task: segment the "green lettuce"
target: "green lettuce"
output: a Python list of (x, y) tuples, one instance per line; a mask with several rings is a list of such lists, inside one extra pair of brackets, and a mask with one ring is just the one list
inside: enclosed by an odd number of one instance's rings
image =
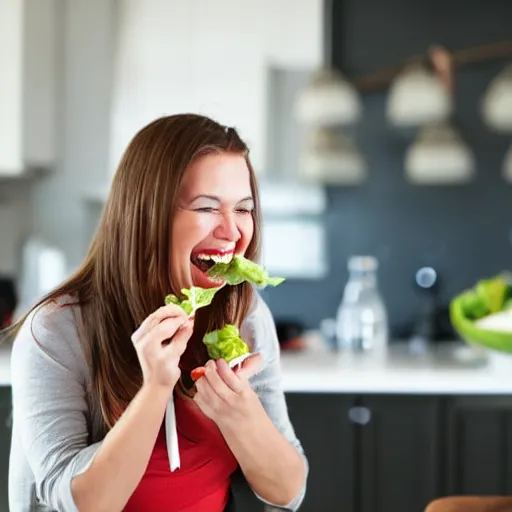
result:
[(188, 315), (195, 313), (200, 308), (210, 305), (215, 295), (222, 287), (210, 288), (207, 289), (193, 286), (191, 289), (182, 289), (181, 292), (184, 298), (180, 298), (173, 294), (170, 294), (165, 297), (165, 304), (175, 304), (181, 307)]
[(467, 342), (481, 345), (499, 351), (512, 353), (512, 333), (497, 330), (483, 329), (479, 326), (479, 320), (511, 308), (512, 287), (506, 278), (501, 275), (488, 279), (480, 280), (472, 289), (466, 290), (450, 301), (450, 320), (454, 329), (461, 338)]
[(249, 348), (245, 342), (240, 337), (238, 327), (228, 324), (221, 329), (210, 332), (205, 335), (202, 342), (207, 346), (209, 357), (214, 360), (223, 359), (228, 362), (244, 354), (249, 353)]
[(279, 277), (270, 277), (266, 269), (254, 262), (245, 258), (240, 255), (235, 255), (230, 263), (217, 263), (208, 271), (208, 275), (213, 278), (220, 278), (230, 285), (237, 285), (245, 281), (251, 282), (262, 288), (268, 285), (276, 287), (286, 279)]
[[(226, 285), (234, 286), (246, 281), (253, 283), (262, 288), (268, 285), (276, 287), (283, 282), (284, 278), (269, 276), (267, 270), (261, 266), (237, 254), (230, 263), (215, 263), (208, 273), (210, 277), (223, 279), (224, 284), (218, 287), (205, 289), (200, 287), (194, 287), (181, 290), (182, 298), (170, 293), (165, 298), (165, 304), (175, 304), (182, 308), (188, 315), (193, 314), (197, 309), (210, 305), (216, 293)], [(207, 347), (209, 356), (214, 360), (224, 359), (228, 362), (242, 355), (249, 353), (249, 347), (240, 337), (238, 327), (229, 324), (220, 329), (208, 333), (203, 337), (203, 342)]]

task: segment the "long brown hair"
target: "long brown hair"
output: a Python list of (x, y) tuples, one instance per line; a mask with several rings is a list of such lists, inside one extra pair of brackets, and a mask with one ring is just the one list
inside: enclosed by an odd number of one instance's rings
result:
[[(149, 314), (161, 306), (167, 293), (179, 293), (179, 283), (173, 283), (169, 266), (171, 250), (171, 222), (177, 207), (179, 189), (186, 170), (193, 160), (203, 155), (218, 152), (226, 152), (244, 155), (248, 166), (255, 204), (254, 217), (254, 235), (246, 253), (247, 258), (257, 259), (259, 255), (260, 227), (261, 217), (256, 179), (248, 157), (248, 148), (233, 128), (227, 128), (208, 118), (192, 114), (180, 114), (157, 119), (139, 131), (130, 142), (118, 166), (100, 222), (83, 264), (68, 280), (33, 306), (31, 310), (67, 295), (72, 295), (80, 307), (82, 323), (80, 333), (91, 374), (93, 390), (99, 401), (105, 426), (111, 428), (142, 385), (142, 373), (131, 339), (131, 334)], [(219, 328), (226, 323), (240, 324), (249, 311), (253, 297), (251, 285), (244, 284), (234, 287), (226, 287), (217, 294), (211, 306), (197, 312), (193, 336), (184, 355), (196, 366), (206, 363), (207, 353), (201, 341), (206, 330)], [(16, 335), (28, 314), (14, 325), (9, 333)]]

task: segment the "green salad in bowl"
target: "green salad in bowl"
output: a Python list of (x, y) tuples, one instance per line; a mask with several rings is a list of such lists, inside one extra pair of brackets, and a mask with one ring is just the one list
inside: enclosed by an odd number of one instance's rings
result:
[(512, 353), (512, 280), (510, 274), (501, 274), (494, 277), (478, 281), (474, 287), (464, 291), (453, 299), (450, 304), (450, 321), (457, 334), (467, 343), (479, 345), (500, 352)]
[[(268, 286), (277, 286), (283, 282), (284, 278), (270, 276), (265, 268), (258, 264), (239, 255), (235, 255), (229, 263), (215, 263), (208, 272), (210, 276), (223, 281), (222, 285), (212, 288), (203, 288), (194, 286), (189, 289), (182, 289), (180, 297), (171, 293), (165, 297), (165, 304), (175, 304), (182, 308), (188, 315), (192, 315), (200, 308), (205, 307), (211, 304), (216, 293), (225, 286), (235, 286), (244, 282), (250, 282), (261, 288)], [(232, 368), (240, 364), (251, 355), (249, 347), (240, 336), (238, 327), (228, 324), (219, 329), (208, 333), (204, 336), (203, 341), (207, 348), (209, 356), (214, 360), (224, 359)], [(204, 372), (204, 368), (197, 368), (192, 373), (192, 379), (197, 380)]]

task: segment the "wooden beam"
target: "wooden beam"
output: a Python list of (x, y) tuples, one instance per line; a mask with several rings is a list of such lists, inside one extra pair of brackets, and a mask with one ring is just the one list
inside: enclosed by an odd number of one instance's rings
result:
[[(450, 52), (454, 69), (459, 69), (480, 63), (512, 57), (512, 40), (508, 40), (457, 50)], [(374, 92), (382, 90), (388, 87), (395, 77), (408, 65), (414, 63), (422, 63), (428, 66), (431, 66), (428, 50), (426, 53), (410, 57), (401, 63), (396, 65), (383, 68), (364, 76), (355, 78), (353, 81), (355, 86), (363, 92)]]

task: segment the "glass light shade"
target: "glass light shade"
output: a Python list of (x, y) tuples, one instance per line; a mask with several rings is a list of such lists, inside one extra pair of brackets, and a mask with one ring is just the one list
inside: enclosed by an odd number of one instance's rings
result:
[(314, 128), (310, 133), (300, 158), (299, 168), (301, 176), (306, 180), (319, 183), (343, 185), (356, 185), (362, 183), (366, 177), (366, 168), (364, 160), (353, 140), (338, 130), (327, 127)]
[(452, 112), (452, 101), (448, 90), (434, 72), (427, 70), (424, 66), (415, 64), (407, 67), (395, 78), (390, 88), (387, 103), (387, 116), (391, 124), (400, 127), (418, 126), (447, 120)]
[(507, 152), (505, 156), (503, 167), (503, 176), (506, 181), (510, 183), (512, 183), (512, 143), (511, 145)]
[(361, 102), (359, 94), (355, 87), (345, 79), (339, 71), (332, 69), (322, 69), (314, 74), (310, 82), (298, 95), (294, 106), (296, 119), (301, 123), (312, 127), (317, 126), (326, 126), (352, 124), (358, 121), (361, 115)]
[(465, 183), (471, 180), (475, 171), (474, 156), (455, 129), (446, 123), (429, 125), (421, 130), (417, 138), (405, 154), (405, 168), (407, 179), (411, 182), (417, 184), (458, 184)]
[(512, 64), (510, 64), (499, 74), (492, 80), (487, 89), (482, 102), (482, 114), (485, 124), (491, 129), (497, 132), (504, 133), (512, 133)]

